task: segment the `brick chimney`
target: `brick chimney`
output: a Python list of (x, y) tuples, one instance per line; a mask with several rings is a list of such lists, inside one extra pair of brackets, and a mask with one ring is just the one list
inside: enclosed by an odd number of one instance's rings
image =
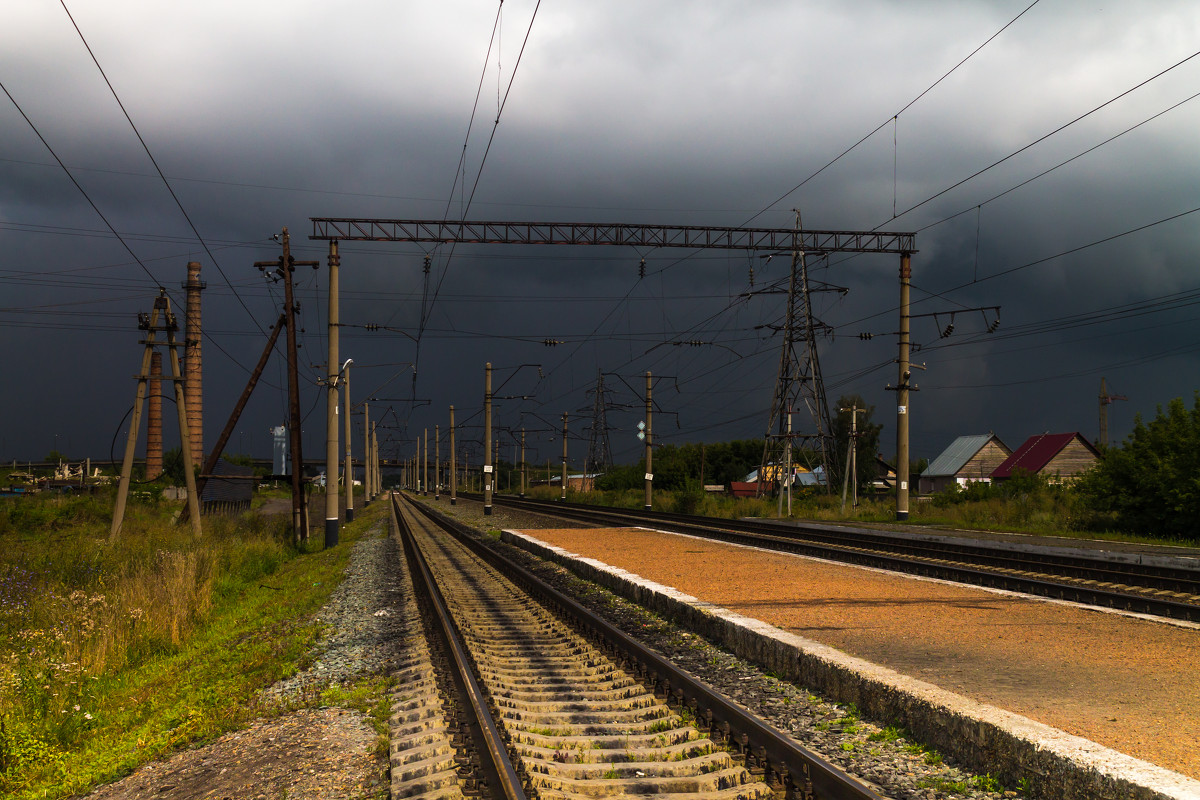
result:
[(187, 267), (187, 282), (182, 285), (186, 292), (185, 339), (185, 400), (192, 458), (195, 466), (201, 466), (204, 461), (203, 436), (202, 357), (201, 293), (206, 285), (200, 279), (201, 264), (197, 262), (188, 262)]

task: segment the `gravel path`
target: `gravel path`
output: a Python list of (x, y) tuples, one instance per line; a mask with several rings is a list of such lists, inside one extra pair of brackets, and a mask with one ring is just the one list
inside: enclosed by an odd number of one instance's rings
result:
[(401, 608), (405, 598), (398, 575), (403, 563), (398, 543), (385, 533), (385, 522), (371, 536), (357, 543), (342, 582), (318, 614), (317, 619), (326, 626), (327, 634), (318, 646), (318, 655), (312, 667), (278, 683), (266, 690), (266, 701), (275, 698), (284, 700), (320, 692), (329, 686), (343, 684), (363, 675), (391, 673), (397, 665), (406, 628)]
[[(1014, 787), (1000, 787), (987, 776), (975, 775), (943, 761), (940, 756), (905, 738), (902, 732), (859, 719), (855, 709), (832, 703), (794, 684), (776, 679), (743, 660), (605, 590), (519, 549), (493, 543), (559, 588), (570, 592), (584, 603), (677, 664), (750, 709), (803, 744), (874, 787), (881, 795), (898, 800), (937, 800), (957, 798), (976, 800), (1021, 797)], [(567, 527), (564, 521), (538, 514), (495, 507), (493, 515), (484, 517), (481, 504), (462, 500), (452, 508), (444, 499), (436, 508), (480, 530)]]

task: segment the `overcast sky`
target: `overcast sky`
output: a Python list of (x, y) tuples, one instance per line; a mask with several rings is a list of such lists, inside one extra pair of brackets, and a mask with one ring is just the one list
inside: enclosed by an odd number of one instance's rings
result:
[[(158, 284), (180, 305), (187, 261), (204, 265), (205, 446), (213, 444), (282, 304), (282, 292), (251, 266), (280, 253), (270, 236), (289, 226), (298, 258), (324, 260), (325, 242), (309, 242), (310, 217), (450, 218), (792, 227), (797, 208), (807, 229), (917, 231), (913, 291), (914, 330), (920, 392), (912, 397), (912, 454), (933, 458), (956, 436), (994, 431), (1014, 449), (1031, 434), (1077, 430), (1096, 439), (1100, 377), (1125, 400), (1110, 406), (1110, 439), (1175, 396), (1190, 400), (1200, 375), (1199, 189), (1200, 55), (1200, 6), (1193, 2), (892, 2), (544, 2), (496, 2), (192, 3), (74, 0), (66, 6), (212, 257), (164, 185), (62, 5), (51, 0), (9, 0), (0, 15), (0, 153), (0, 345), (8, 378), (0, 399), (0, 459), (40, 459), (53, 449), (106, 460), (133, 400), (140, 349), (135, 312), (150, 310)], [(783, 295), (764, 291), (786, 279), (788, 258), (760, 259), (746, 252), (342, 244), (342, 322), (396, 330), (342, 329), (342, 358), (353, 357), (352, 394), (386, 415), (385, 456), (407, 455), (423, 428), (447, 424), (447, 405), (477, 438), (485, 361), (495, 363), (498, 394), (531, 396), (498, 403), (498, 426), (543, 431), (572, 413), (572, 461), (583, 462), (597, 373), (605, 371), (612, 444), (618, 462), (636, 459), (640, 397), (645, 369), (657, 375), (660, 442), (762, 437), (779, 361)], [(850, 290), (817, 294), (821, 363), (830, 400), (855, 392), (875, 405), (886, 453), (894, 448), (897, 256), (837, 256), (809, 262), (814, 281)], [(315, 383), (325, 361), (326, 269), (298, 271), (306, 457), (323, 455), (324, 405)], [(228, 449), (268, 456), (270, 427), (285, 421), (283, 360), (275, 358)], [(559, 458), (548, 431), (529, 435), (530, 459)], [(955, 309), (1001, 305), (999, 328), (984, 333), (994, 314), (959, 311), (950, 337), (939, 338)]]

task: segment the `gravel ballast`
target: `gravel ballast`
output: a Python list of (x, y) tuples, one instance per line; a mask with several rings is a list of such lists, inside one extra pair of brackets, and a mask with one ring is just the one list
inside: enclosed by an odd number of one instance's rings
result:
[[(729, 696), (841, 768), (872, 786), (880, 794), (898, 800), (937, 800), (953, 798), (991, 800), (1024, 796), (1018, 787), (1003, 787), (987, 775), (971, 774), (908, 738), (905, 732), (860, 719), (856, 709), (828, 701), (818, 695), (772, 675), (689, 632), (573, 574), (566, 569), (499, 542), (491, 543), (560, 589), (568, 592), (598, 613), (710, 685)], [(481, 531), (505, 528), (561, 528), (569, 526), (562, 520), (496, 506), (491, 516), (483, 516), (481, 505), (461, 499), (453, 508), (443, 500), (435, 508)]]

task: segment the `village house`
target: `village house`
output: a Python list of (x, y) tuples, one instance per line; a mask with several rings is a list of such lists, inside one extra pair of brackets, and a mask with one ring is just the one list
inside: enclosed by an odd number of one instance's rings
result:
[(990, 483), (993, 471), (1012, 455), (1012, 450), (995, 435), (990, 433), (978, 435), (966, 435), (958, 437), (936, 458), (929, 465), (920, 476), (918, 485), (921, 495), (942, 491), (954, 485), (961, 487), (972, 481)]
[(1001, 481), (1010, 478), (1016, 470), (1042, 475), (1053, 481), (1075, 478), (1089, 469), (1100, 457), (1099, 451), (1078, 432), (1054, 434), (1046, 433), (1031, 437), (991, 473), (992, 480)]

